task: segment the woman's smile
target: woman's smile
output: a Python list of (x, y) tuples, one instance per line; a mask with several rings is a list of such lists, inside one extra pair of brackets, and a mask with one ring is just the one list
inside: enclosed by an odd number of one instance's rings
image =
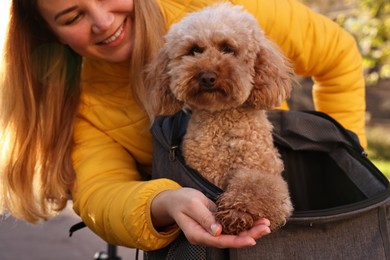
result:
[(97, 43), (97, 45), (113, 47), (118, 46), (125, 37), (126, 31), (126, 27), (127, 17), (124, 21), (116, 31), (115, 33), (104, 40)]

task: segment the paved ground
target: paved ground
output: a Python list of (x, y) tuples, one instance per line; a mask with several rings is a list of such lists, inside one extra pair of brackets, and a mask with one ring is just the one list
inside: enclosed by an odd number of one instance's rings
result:
[[(0, 260), (83, 260), (94, 259), (95, 252), (103, 251), (107, 251), (107, 244), (88, 229), (87, 228), (77, 231), (70, 239), (68, 236), (69, 227), (81, 220), (73, 212), (70, 204), (58, 217), (47, 222), (35, 226), (15, 219), (10, 217), (0, 220)], [(119, 247), (117, 255), (123, 260), (131, 260), (135, 259), (135, 250), (122, 247)], [(142, 252), (140, 254), (140, 259), (142, 259)]]

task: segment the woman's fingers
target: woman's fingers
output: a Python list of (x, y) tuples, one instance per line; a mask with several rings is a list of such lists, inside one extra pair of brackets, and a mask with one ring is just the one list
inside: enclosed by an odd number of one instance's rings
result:
[(220, 248), (239, 248), (251, 246), (256, 244), (255, 240), (271, 232), (269, 228), (270, 222), (266, 219), (260, 219), (256, 221), (251, 229), (236, 235), (228, 235), (222, 234), (222, 226), (216, 222), (214, 215), (216, 208), (215, 204), (200, 192), (196, 190), (188, 188), (181, 188), (181, 189), (163, 192), (160, 196), (156, 197), (152, 206), (155, 211), (155, 217), (161, 219), (153, 221), (156, 223), (169, 223), (169, 221), (160, 221), (165, 218), (174, 220), (184, 233), (190, 243)]
[(171, 225), (174, 220), (182, 229), (187, 222), (183, 216), (188, 216), (196, 222), (200, 224), (204, 229), (209, 231), (212, 235), (218, 235), (221, 229), (219, 224), (216, 223), (213, 213), (216, 209), (215, 204), (199, 191), (189, 188), (182, 188), (175, 190), (169, 190), (162, 192), (155, 197), (151, 205), (151, 212), (153, 224), (157, 227), (162, 226)]
[[(186, 236), (190, 243), (221, 248), (239, 248), (251, 246), (256, 244), (255, 240), (270, 233), (269, 227), (270, 223), (268, 219), (260, 219), (256, 221), (251, 229), (241, 233), (237, 236), (233, 235), (228, 235), (222, 234), (222, 226), (218, 223), (215, 220), (213, 212), (215, 211), (215, 204), (201, 194), (200, 200), (195, 199), (183, 213), (176, 221)], [(196, 194), (190, 194), (193, 196)]]
[(216, 236), (217, 236), (221, 235), (222, 231), (222, 225), (218, 223), (214, 223), (210, 226), (210, 230), (209, 230), (211, 235)]
[[(202, 193), (196, 190), (183, 188), (182, 191), (186, 192), (182, 196), (187, 197), (186, 204), (183, 208), (181, 212), (182, 216), (176, 216), (176, 221), (179, 222), (183, 222), (183, 225), (188, 222), (194, 221), (193, 225), (200, 225), (204, 230), (208, 231), (211, 235), (216, 236), (221, 234), (222, 230), (222, 226), (216, 222), (214, 215), (215, 210), (216, 212), (216, 207), (215, 203), (210, 200)], [(178, 223), (180, 227), (180, 223)]]
[(253, 239), (257, 239), (263, 236), (271, 233), (271, 231), (269, 227), (270, 225), (270, 221), (267, 219), (263, 218), (254, 222), (254, 223), (253, 227), (249, 230), (243, 232), (238, 235), (241, 236), (249, 236), (255, 238)]
[(182, 216), (178, 222), (178, 224), (181, 228), (189, 242), (192, 244), (202, 245), (210, 247), (225, 248), (237, 248), (251, 246), (255, 244), (255, 239), (249, 236), (242, 236), (226, 235), (222, 234), (215, 236), (211, 234), (208, 230), (204, 228), (198, 223), (188, 216)]

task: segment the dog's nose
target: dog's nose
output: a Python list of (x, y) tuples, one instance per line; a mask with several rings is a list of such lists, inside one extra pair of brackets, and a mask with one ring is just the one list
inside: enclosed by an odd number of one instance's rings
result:
[(199, 80), (202, 87), (208, 89), (212, 88), (215, 84), (217, 80), (217, 75), (213, 72), (208, 71), (201, 74)]

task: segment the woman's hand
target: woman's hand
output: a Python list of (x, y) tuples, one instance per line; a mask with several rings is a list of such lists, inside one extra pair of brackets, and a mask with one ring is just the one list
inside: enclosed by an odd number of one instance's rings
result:
[(241, 233), (237, 236), (233, 235), (227, 235), (221, 234), (222, 230), (222, 226), (216, 222), (213, 212), (216, 210), (216, 205), (199, 191), (189, 188), (181, 188), (181, 189), (165, 191), (156, 196), (152, 203), (151, 208), (153, 224), (158, 228), (176, 223), (181, 229), (190, 243), (207, 246), (221, 248), (238, 248), (256, 245), (255, 240), (271, 232), (269, 228), (270, 222), (266, 219), (261, 219), (255, 222), (251, 229)]

